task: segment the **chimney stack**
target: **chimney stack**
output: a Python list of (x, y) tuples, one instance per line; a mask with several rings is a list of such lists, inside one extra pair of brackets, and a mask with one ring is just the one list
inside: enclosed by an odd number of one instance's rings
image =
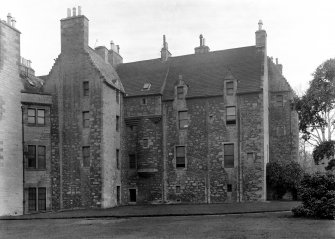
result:
[(61, 19), (61, 52), (64, 54), (69, 54), (75, 52), (72, 50), (76, 49), (76, 50), (88, 47), (88, 26), (89, 28), (88, 20), (84, 15), (78, 16), (76, 18), (76, 8), (72, 8), (72, 12), (73, 14), (71, 17), (71, 10), (69, 7), (67, 10), (67, 18)]
[(209, 47), (205, 45), (205, 39), (201, 33), (199, 37), (200, 42), (200, 46), (195, 48), (195, 54), (204, 53), (206, 53), (210, 51)]
[(267, 47), (266, 46), (267, 36), (266, 31), (262, 29), (263, 24), (262, 20), (259, 20), (258, 25), (258, 31), (255, 32), (256, 38), (256, 47), (263, 48)]
[(7, 18), (7, 24), (10, 25), (11, 25), (11, 22), (12, 18), (11, 13), (8, 13)]
[(168, 47), (168, 43), (166, 41), (166, 37), (167, 36), (163, 35), (163, 46), (161, 50), (161, 60), (164, 62), (168, 60), (168, 58), (172, 56), (173, 55), (169, 52)]
[(283, 65), (278, 63), (278, 58), (276, 58), (276, 66), (280, 73), (281, 75), (283, 71)]
[(81, 6), (78, 6), (78, 16), (82, 15), (81, 14)]

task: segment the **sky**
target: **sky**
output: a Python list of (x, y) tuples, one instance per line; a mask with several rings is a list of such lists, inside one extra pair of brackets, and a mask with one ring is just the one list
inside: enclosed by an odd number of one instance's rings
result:
[(211, 51), (255, 45), (255, 32), (258, 28), (258, 20), (263, 20), (263, 27), (267, 32), (268, 55), (278, 59), (283, 66), (283, 74), (296, 92), (300, 95), (308, 88), (308, 83), (312, 78), (313, 71), (324, 61), (335, 56), (335, 1), (331, 0), (306, 1), (294, 0), (192, 0), (54, 0), (3, 0), (0, 6), (0, 19), (5, 20), (9, 12), (17, 21), (16, 25), (21, 33), (21, 56), (32, 61), (32, 66), (35, 70), (37, 75), (47, 75), (60, 52), (60, 19), (66, 18), (67, 8), (82, 6), (82, 12), (89, 20), (89, 45), (93, 48), (104, 44), (108, 49), (111, 40), (120, 46), (120, 53), (125, 62), (130, 62), (156, 58), (160, 57), (160, 52), (162, 45), (162, 35), (165, 34), (169, 45), (169, 51), (175, 56), (190, 54), (194, 54), (194, 48), (199, 45), (199, 35), (202, 33)]

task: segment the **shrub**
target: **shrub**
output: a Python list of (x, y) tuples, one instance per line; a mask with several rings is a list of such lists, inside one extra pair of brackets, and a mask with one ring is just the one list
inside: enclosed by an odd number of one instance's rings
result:
[(323, 218), (334, 219), (335, 217), (335, 175), (330, 173), (324, 174), (317, 173), (312, 175), (305, 175), (302, 181), (299, 189), (299, 193), (302, 200), (302, 205), (292, 209), (293, 214), (296, 216), (311, 216), (319, 218)]
[(291, 191), (295, 200), (296, 198), (296, 192), (301, 180), (303, 176), (303, 171), (300, 165), (292, 160), (287, 162), (271, 162), (267, 164), (267, 182), (268, 186), (276, 191), (276, 196), (280, 199), (287, 191)]

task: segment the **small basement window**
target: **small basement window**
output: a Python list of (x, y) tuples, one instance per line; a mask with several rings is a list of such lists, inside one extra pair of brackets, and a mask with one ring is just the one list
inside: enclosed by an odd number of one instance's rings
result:
[(232, 184), (227, 184), (227, 192), (232, 192)]

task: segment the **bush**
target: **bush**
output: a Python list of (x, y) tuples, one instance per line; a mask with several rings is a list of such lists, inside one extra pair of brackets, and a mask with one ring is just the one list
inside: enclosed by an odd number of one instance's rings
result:
[(320, 218), (335, 219), (335, 175), (330, 173), (324, 174), (317, 173), (313, 175), (305, 175), (302, 181), (299, 189), (299, 193), (302, 200), (302, 205), (292, 209), (293, 214), (296, 216), (303, 216), (308, 217), (310, 216)]
[(286, 162), (271, 162), (267, 164), (267, 181), (268, 187), (276, 191), (276, 198), (281, 199), (284, 194), (288, 191), (292, 192), (293, 199), (297, 200), (296, 199), (296, 191), (299, 186), (303, 176), (303, 171), (300, 165), (293, 161)]

